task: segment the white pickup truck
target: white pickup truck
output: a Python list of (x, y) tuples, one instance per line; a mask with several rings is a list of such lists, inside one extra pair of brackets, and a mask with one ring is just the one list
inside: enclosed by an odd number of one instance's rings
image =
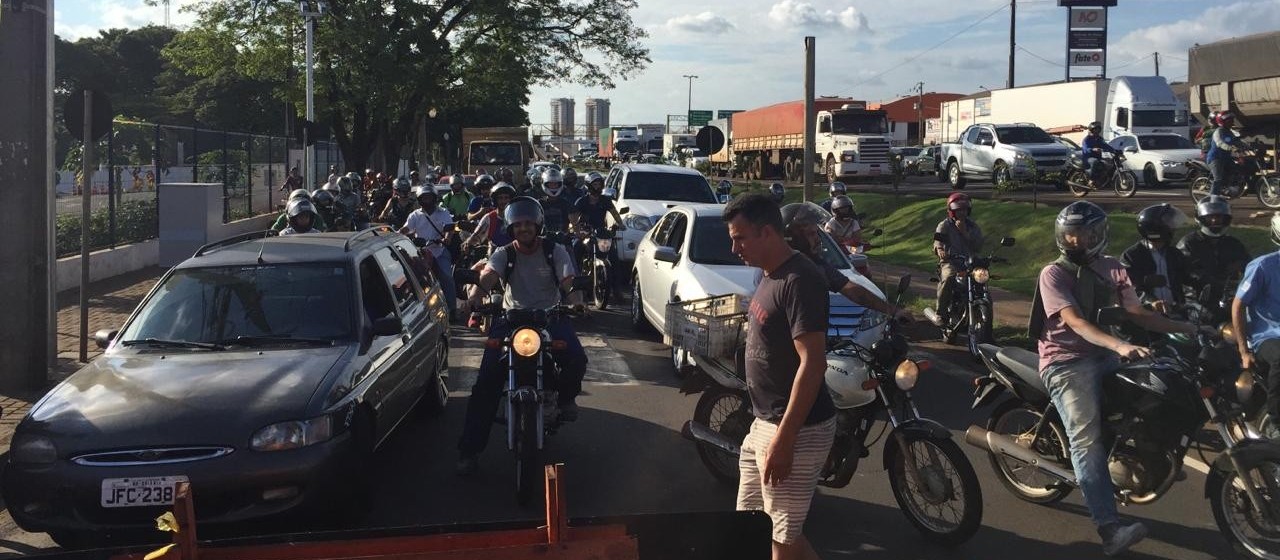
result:
[[(953, 188), (964, 189), (968, 178), (977, 177), (991, 180), (994, 184), (1002, 185), (1015, 179), (1028, 178), (1038, 180), (1049, 174), (1057, 174), (1061, 176), (1069, 161), (1070, 151), (1041, 128), (1029, 123), (1011, 124), (975, 124), (966, 129), (957, 143), (949, 143), (940, 145), (939, 171), (944, 173)], [(1033, 161), (1035, 177), (1031, 177)]]

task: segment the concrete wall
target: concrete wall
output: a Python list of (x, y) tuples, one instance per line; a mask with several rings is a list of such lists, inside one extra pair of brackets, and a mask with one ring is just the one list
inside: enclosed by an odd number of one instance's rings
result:
[[(90, 253), (90, 281), (95, 282), (150, 267), (159, 266), (159, 239), (153, 239), (145, 241)], [(277, 214), (269, 214), (228, 223), (211, 226), (210, 239), (217, 240), (241, 234), (268, 229), (276, 218)], [(58, 259), (57, 263), (55, 288), (58, 292), (79, 287), (80, 281), (80, 255)]]

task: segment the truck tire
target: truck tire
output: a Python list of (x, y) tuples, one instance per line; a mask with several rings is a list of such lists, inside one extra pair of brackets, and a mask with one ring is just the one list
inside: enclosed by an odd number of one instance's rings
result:
[(1006, 189), (1012, 181), (1011, 173), (1008, 165), (1001, 161), (995, 164), (992, 175), (992, 186), (998, 189)]
[(828, 183), (839, 181), (839, 176), (835, 166), (835, 159), (829, 155), (826, 159), (825, 169)]
[(967, 181), (962, 172), (957, 161), (952, 161), (948, 163), (947, 173), (949, 181), (952, 188), (958, 190), (962, 190), (965, 188)]

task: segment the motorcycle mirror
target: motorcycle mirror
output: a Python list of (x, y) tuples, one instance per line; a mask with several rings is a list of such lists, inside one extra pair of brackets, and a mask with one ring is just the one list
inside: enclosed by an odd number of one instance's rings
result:
[(1011, 237), (1002, 237), (999, 244), (1003, 247), (1011, 247), (1015, 245), (1015, 238)]
[(897, 297), (900, 301), (904, 296), (910, 286), (912, 278), (909, 274), (901, 277), (898, 284)]
[(1143, 278), (1143, 287), (1149, 290), (1160, 288), (1168, 286), (1168, 281), (1165, 276), (1157, 274), (1151, 274), (1153, 275), (1148, 275)]
[(1112, 306), (1103, 308), (1098, 310), (1096, 324), (1100, 326), (1117, 326), (1123, 324), (1126, 318), (1126, 310), (1122, 307)]
[(870, 232), (870, 236), (872, 237), (879, 236), (883, 234), (883, 230), (881, 228), (877, 228)]

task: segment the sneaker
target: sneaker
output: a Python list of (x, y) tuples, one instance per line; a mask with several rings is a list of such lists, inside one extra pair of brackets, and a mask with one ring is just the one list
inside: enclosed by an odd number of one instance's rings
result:
[(1122, 553), (1145, 538), (1148, 531), (1146, 526), (1138, 521), (1128, 525), (1113, 524), (1099, 528), (1099, 532), (1103, 539), (1103, 548), (1105, 556), (1114, 556)]
[(473, 455), (463, 454), (456, 463), (455, 471), (457, 475), (465, 477), (474, 475), (478, 470), (479, 467), (477, 455)]
[(559, 420), (563, 422), (571, 422), (577, 420), (579, 413), (579, 408), (576, 402), (570, 401), (570, 402), (559, 404)]

